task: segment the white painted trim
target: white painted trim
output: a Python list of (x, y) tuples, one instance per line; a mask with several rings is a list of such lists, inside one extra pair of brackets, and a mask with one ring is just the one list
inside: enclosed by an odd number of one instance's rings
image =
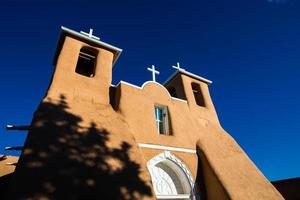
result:
[(189, 199), (190, 197), (190, 195), (188, 194), (179, 194), (177, 195), (158, 195), (156, 196), (158, 200), (163, 199)]
[(94, 42), (107, 48), (114, 50), (118, 52), (122, 52), (122, 49), (119, 48), (104, 42), (99, 40), (97, 40), (88, 36), (78, 32), (70, 29), (66, 27), (62, 26), (61, 25), (61, 29), (64, 31), (77, 36), (84, 39), (91, 40), (89, 41)]
[(181, 68), (179, 71), (184, 74), (192, 77), (196, 79), (198, 79), (209, 84), (212, 84), (212, 81), (197, 75), (192, 73), (185, 70), (181, 70)]
[(61, 26), (61, 30), (65, 32), (78, 37), (82, 39), (84, 39), (97, 44), (104, 47), (114, 51), (116, 52), (115, 57), (115, 59), (113, 61), (113, 65), (115, 64), (122, 52), (122, 49), (119, 48), (104, 42), (90, 37), (88, 36), (63, 26)]
[(177, 98), (171, 96), (169, 92), (164, 86), (157, 82), (152, 81), (148, 81), (144, 82), (142, 86), (141, 87), (121, 80), (117, 85), (112, 85), (111, 83), (111, 86), (115, 87), (119, 87), (120, 84), (122, 84), (130, 86), (140, 90), (143, 90), (146, 85), (152, 83), (156, 84), (160, 86), (164, 89), (165, 89), (165, 90), (169, 97), (173, 100), (179, 101), (185, 103), (187, 103), (187, 100), (185, 100)]
[(135, 88), (140, 90), (144, 89), (142, 87), (134, 85), (134, 84), (129, 83), (125, 81), (122, 81), (122, 80), (115, 86), (117, 87), (121, 84), (127, 85)]
[[(189, 184), (191, 189), (191, 193), (188, 197), (188, 198), (192, 198), (194, 200), (199, 199), (197, 193), (196, 195), (195, 186), (195, 182), (191, 172), (185, 164), (185, 163), (175, 156), (175, 155), (168, 151), (165, 151), (154, 157), (147, 162), (147, 167), (152, 179), (153, 174), (152, 173), (152, 167), (161, 162), (167, 161), (166, 160), (174, 162), (182, 171)], [(179, 194), (180, 196), (186, 194)], [(165, 196), (163, 195), (157, 195), (160, 196)], [(180, 173), (177, 174), (180, 175)], [(177, 169), (172, 169), (175, 170)], [(180, 177), (183, 178), (185, 177)]]
[(171, 97), (171, 99), (179, 101), (186, 103), (187, 103), (187, 100), (181, 99), (175, 97)]
[(212, 84), (212, 81), (197, 75), (187, 71), (183, 69), (179, 69), (181, 70), (177, 70), (162, 84), (165, 85), (177, 74), (180, 73), (184, 74), (188, 76), (190, 76), (194, 78), (204, 82), (208, 84), (208, 85)]
[(182, 148), (167, 146), (157, 145), (152, 144), (138, 143), (138, 146), (144, 148), (156, 149), (161, 150), (174, 151), (188, 153), (196, 154), (196, 150), (192, 149)]
[(171, 96), (168, 90), (161, 84), (157, 82), (151, 81), (147, 81), (143, 83), (142, 88), (143, 90), (144, 88), (147, 84), (153, 83), (158, 85), (164, 89), (170, 98), (171, 98)]

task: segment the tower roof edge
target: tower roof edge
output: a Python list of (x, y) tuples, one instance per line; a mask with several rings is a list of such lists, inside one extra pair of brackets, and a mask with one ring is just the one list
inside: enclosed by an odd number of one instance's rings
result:
[(98, 46), (106, 49), (114, 53), (113, 65), (115, 64), (119, 57), (122, 51), (123, 50), (119, 48), (104, 42), (96, 39), (87, 35), (81, 33), (68, 28), (63, 26), (61, 26), (61, 30), (55, 54), (53, 61), (54, 66), (55, 65), (58, 57), (59, 52), (62, 46), (65, 36), (67, 35), (75, 37), (93, 45), (97, 45)]
[(165, 85), (171, 80), (178, 74), (183, 74), (190, 77), (201, 81), (209, 85), (212, 84), (212, 81), (197, 75), (187, 71), (183, 69), (179, 69), (177, 70), (162, 84)]

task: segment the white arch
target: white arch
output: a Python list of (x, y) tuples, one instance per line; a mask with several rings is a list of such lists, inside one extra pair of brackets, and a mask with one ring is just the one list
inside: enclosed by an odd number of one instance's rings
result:
[(193, 179), (192, 175), (190, 171), (184, 163), (169, 151), (166, 151), (156, 156), (147, 162), (147, 166), (151, 176), (153, 187), (158, 199), (167, 199), (171, 198), (178, 199), (192, 199), (192, 200), (196, 199), (196, 195), (194, 189), (195, 183)]
[(154, 81), (148, 81), (144, 82), (141, 88), (144, 89), (145, 86), (149, 84), (156, 84), (160, 86), (168, 95), (169, 98), (172, 98), (169, 92), (166, 88), (166, 87), (159, 83)]

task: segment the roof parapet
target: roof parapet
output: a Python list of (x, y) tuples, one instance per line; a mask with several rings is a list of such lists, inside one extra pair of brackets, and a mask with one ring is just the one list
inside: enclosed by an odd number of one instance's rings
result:
[(191, 77), (206, 83), (209, 85), (212, 84), (212, 81), (197, 75), (187, 71), (184, 69), (179, 69), (177, 70), (162, 84), (165, 85), (178, 74), (180, 73)]
[(115, 64), (122, 52), (122, 49), (119, 48), (104, 42), (96, 39), (87, 35), (81, 33), (68, 28), (63, 26), (61, 26), (61, 31), (60, 36), (56, 50), (53, 62), (55, 65), (58, 57), (59, 51), (61, 48), (65, 35), (70, 35), (78, 38), (100, 47), (102, 47), (113, 52), (114, 53), (113, 66)]

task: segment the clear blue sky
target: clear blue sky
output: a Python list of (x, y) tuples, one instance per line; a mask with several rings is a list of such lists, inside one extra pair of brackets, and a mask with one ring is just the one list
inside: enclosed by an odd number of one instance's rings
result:
[(209, 88), (223, 127), (234, 137), (255, 163), (270, 180), (275, 180), (300, 176), (300, 95), (299, 91), (300, 79), (300, 1), (296, 0), (217, 0), (179, 1), (171, 0), (157, 1), (153, 0), (103, 1), (64, 1), (2, 0), (0, 7), (0, 67), (0, 89), (1, 93), (0, 104), (0, 153), (19, 155), (17, 152), (4, 152), (3, 147), (22, 145), (25, 137), (25, 132), (10, 132), (5, 130), (5, 123), (30, 124), (32, 116), (47, 88), (53, 69), (52, 62), (61, 24), (78, 31), (93, 28), (95, 35), (100, 36), (101, 40), (122, 48), (123, 52), (113, 70), (113, 84), (123, 80), (139, 85), (151, 78), (151, 74), (145, 68), (154, 63), (161, 72), (157, 80), (162, 83), (173, 71), (171, 65), (179, 61), (187, 70), (207, 78), (214, 82)]

